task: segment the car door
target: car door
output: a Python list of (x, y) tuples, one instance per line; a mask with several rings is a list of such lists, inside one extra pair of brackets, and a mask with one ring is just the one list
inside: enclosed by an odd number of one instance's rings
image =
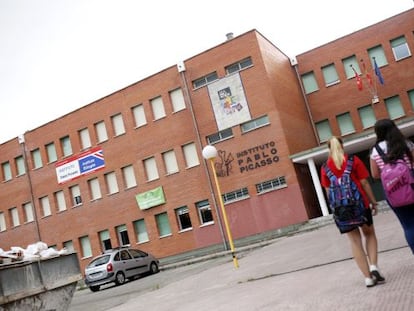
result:
[(136, 274), (134, 262), (132, 257), (129, 253), (128, 250), (124, 249), (125, 250), (121, 250), (119, 254), (120, 260), (120, 265), (122, 266), (122, 270), (124, 271), (126, 279)]
[(133, 257), (134, 265), (136, 269), (137, 270), (135, 270), (137, 274), (142, 274), (148, 272), (149, 268), (149, 264), (148, 256), (145, 252), (138, 250), (134, 249), (130, 249), (129, 251), (132, 257)]

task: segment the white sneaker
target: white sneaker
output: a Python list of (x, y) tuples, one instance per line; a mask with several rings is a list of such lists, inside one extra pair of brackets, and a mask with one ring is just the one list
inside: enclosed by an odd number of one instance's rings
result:
[(377, 282), (375, 278), (365, 278), (365, 283), (366, 287), (371, 287), (375, 286)]

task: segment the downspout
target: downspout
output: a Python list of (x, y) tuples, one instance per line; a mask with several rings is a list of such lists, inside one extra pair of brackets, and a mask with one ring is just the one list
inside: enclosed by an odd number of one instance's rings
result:
[[(196, 132), (197, 142), (201, 151), (203, 147), (200, 134), (199, 129), (193, 108), (185, 72), (186, 71), (185, 67), (184, 62), (177, 63), (177, 68), (180, 74), (183, 86), (184, 92), (184, 98), (188, 105), (192, 118), (194, 128)], [(212, 180), (211, 175), (208, 169), (207, 164), (205, 160), (203, 160), (203, 166), (205, 171), (208, 178), (208, 182), (210, 194), (213, 199), (213, 203), (216, 214), (218, 218), (219, 228), (224, 247), (224, 250), (228, 250), (228, 248), (225, 237), (224, 232), (223, 226), (220, 214), (218, 208), (216, 197), (214, 194)]]

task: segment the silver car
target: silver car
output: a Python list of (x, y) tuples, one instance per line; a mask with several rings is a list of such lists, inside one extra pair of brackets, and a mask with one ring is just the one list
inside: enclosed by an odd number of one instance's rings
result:
[(117, 286), (123, 284), (127, 279), (131, 280), (140, 275), (159, 273), (159, 261), (152, 255), (140, 250), (136, 249), (121, 247), (123, 248), (117, 248), (107, 251), (103, 254), (96, 257), (89, 263), (85, 269), (85, 284), (94, 292), (99, 290), (102, 285), (114, 282)]

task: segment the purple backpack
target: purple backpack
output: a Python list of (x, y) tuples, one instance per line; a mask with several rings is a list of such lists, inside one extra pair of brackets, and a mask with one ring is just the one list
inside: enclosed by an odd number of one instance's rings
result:
[(412, 167), (409, 167), (403, 159), (399, 159), (391, 162), (387, 162), (386, 156), (383, 150), (378, 145), (374, 145), (376, 149), (384, 162), (384, 167), (382, 168), (380, 176), (385, 195), (389, 203), (393, 207), (397, 207), (414, 204), (414, 180)]

